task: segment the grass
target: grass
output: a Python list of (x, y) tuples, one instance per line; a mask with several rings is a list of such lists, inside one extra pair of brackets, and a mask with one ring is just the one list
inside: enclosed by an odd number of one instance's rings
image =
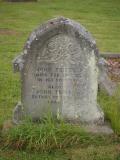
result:
[[(11, 130), (7, 131), (3, 134), (1, 133), (1, 146), (7, 148), (5, 147), (22, 150), (20, 149), (29, 150), (43, 152), (50, 152), (57, 149), (64, 149), (69, 147), (73, 147), (77, 145), (84, 147), (91, 145), (95, 146), (104, 145), (114, 144), (119, 143), (120, 139), (117, 137), (113, 135), (109, 136), (101, 135), (96, 135), (85, 132), (84, 129), (79, 126), (72, 125), (70, 124), (64, 123), (64, 121), (57, 121), (57, 119), (53, 119), (51, 114), (50, 114), (44, 118), (42, 122), (37, 124), (30, 121), (25, 122), (22, 124), (10, 129)], [(106, 144), (103, 143), (106, 142)]]
[[(33, 29), (40, 24), (46, 20), (53, 18), (60, 15), (73, 19), (79, 22), (83, 25), (92, 33), (95, 38), (97, 42), (98, 47), (101, 52), (120, 52), (120, 0), (65, 0), (66, 1), (61, 0), (39, 0), (39, 3), (14, 3), (0, 2), (0, 124), (2, 124), (4, 120), (11, 118), (13, 108), (20, 99), (20, 78), (19, 74), (14, 74), (12, 70), (12, 63), (13, 58), (21, 52), (25, 42), (28, 36)], [(79, 159), (100, 160), (120, 160), (120, 145), (116, 143), (114, 137), (98, 137), (91, 135), (85, 133), (79, 129), (76, 132), (76, 129), (73, 130), (68, 126), (70, 130), (68, 130), (70, 134), (75, 135), (79, 138), (78, 144), (77, 148), (73, 148), (63, 149), (60, 151), (56, 151), (48, 153), (32, 153), (25, 151), (18, 151), (7, 149), (6, 150), (0, 149), (0, 160), (14, 160), (18, 159), (23, 160), (36, 160), (40, 159), (51, 160), (57, 159), (58, 160), (67, 159), (75, 160)], [(110, 121), (113, 128), (115, 132), (119, 135), (120, 133), (120, 102), (119, 97), (120, 89), (118, 89), (118, 94), (114, 97), (108, 97), (105, 92), (100, 92), (99, 95), (98, 100), (103, 108), (107, 119)], [(15, 136), (19, 138), (19, 131), (22, 135), (22, 138), (26, 139), (27, 132), (30, 135), (26, 144), (30, 144), (30, 137), (38, 136), (37, 139), (39, 138), (39, 134), (37, 135), (35, 134), (40, 133), (39, 129), (45, 127), (41, 126), (34, 126), (34, 133), (30, 130), (31, 124), (29, 126), (25, 125), (20, 127), (21, 128), (11, 130), (9, 134), (10, 135), (9, 144), (15, 142)], [(47, 135), (54, 134), (57, 138), (57, 145), (60, 146), (59, 136), (64, 136), (60, 133), (63, 133), (63, 125), (60, 131), (56, 125), (48, 131)], [(30, 145), (26, 145), (26, 149), (30, 149)], [(55, 142), (54, 136), (52, 136), (52, 142)], [(65, 132), (68, 133), (66, 130), (67, 127), (65, 125)], [(45, 125), (46, 129), (48, 127), (50, 126)], [(107, 142), (107, 145), (104, 143)]]
[(104, 91), (99, 92), (98, 99), (98, 103), (99, 101), (100, 105), (102, 108), (105, 114), (105, 116), (108, 121), (110, 121), (112, 127), (115, 133), (119, 134), (120, 136), (120, 88), (119, 85), (115, 95), (111, 97), (107, 95), (108, 94)]
[(12, 42), (14, 45), (21, 46), (20, 48), (17, 48), (19, 52), (24, 43), (24, 42), (28, 35), (33, 29), (34, 28), (41, 23), (46, 20), (60, 15), (74, 19), (79, 22), (83, 24), (94, 36), (96, 38), (99, 49), (102, 51), (120, 52), (120, 45), (119, 47), (120, 39), (120, 16), (119, 18), (120, 12), (120, 4), (119, 0), (115, 0), (115, 2), (112, 1), (114, 0), (105, 0), (107, 1), (101, 0), (102, 1), (94, 0), (83, 0), (85, 1), (79, 0), (70, 0), (72, 1), (66, 0), (67, 1), (59, 0), (53, 0), (55, 1), (47, 0), (41, 0), (37, 3), (2, 3), (1, 1), (0, 8), (0, 28), (3, 29), (9, 29), (14, 32), (18, 32), (17, 33), (19, 36), (14, 35), (16, 34), (11, 35), (13, 39), (9, 39), (7, 35), (2, 35), (3, 41), (7, 38), (9, 42)]
[(91, 146), (84, 148), (79, 148), (79, 147), (72, 149), (68, 149), (61, 151), (55, 151), (48, 154), (49, 153), (32, 153), (24, 151), (5, 150), (0, 150), (0, 160), (34, 160), (88, 160), (88, 156), (89, 158), (89, 160), (119, 160), (120, 158), (120, 146), (118, 145), (110, 145), (108, 146), (101, 146), (97, 147)]
[[(25, 159), (39, 159), (38, 157), (40, 156), (40, 159), (58, 159), (69, 159), (71, 160), (84, 159), (88, 160), (87, 159), (89, 155), (89, 159), (94, 159), (98, 160), (106, 158), (107, 159), (115, 160), (119, 157), (120, 149), (120, 139), (118, 136), (114, 135), (102, 135), (100, 134), (96, 135), (88, 133), (87, 133), (80, 127), (67, 124), (62, 121), (58, 121), (52, 118), (53, 117), (49, 114), (40, 124), (36, 124), (29, 120), (25, 121), (22, 125), (19, 125), (11, 129), (5, 133), (1, 134), (0, 145), (0, 157), (7, 159), (13, 160), (17, 158), (22, 160)], [(31, 153), (32, 150), (32, 155)]]
[(35, 153), (32, 153), (24, 151), (16, 151), (12, 150), (8, 149), (10, 150), (0, 150), (0, 160), (68, 160), (69, 156), (64, 153), (64, 151), (62, 152), (63, 151), (52, 152), (48, 154), (49, 153), (37, 153), (39, 152)]

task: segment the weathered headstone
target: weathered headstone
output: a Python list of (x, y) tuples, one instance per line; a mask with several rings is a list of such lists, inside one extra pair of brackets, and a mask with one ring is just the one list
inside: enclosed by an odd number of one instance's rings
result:
[(98, 51), (96, 47), (96, 44), (90, 33), (82, 26), (78, 23), (66, 18), (62, 17), (48, 21), (35, 30), (34, 30), (27, 41), (22, 54), (14, 60), (14, 69), (21, 72), (22, 88), (22, 102), (25, 113), (31, 117), (36, 120), (42, 118), (44, 114), (50, 111), (55, 115), (60, 115), (67, 120), (76, 122), (99, 123), (103, 123), (104, 119), (104, 115), (103, 113), (97, 104), (98, 77), (98, 66), (97, 68)]

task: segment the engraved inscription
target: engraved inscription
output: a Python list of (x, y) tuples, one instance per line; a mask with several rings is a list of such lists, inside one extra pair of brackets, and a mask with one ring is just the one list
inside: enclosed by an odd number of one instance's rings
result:
[[(35, 80), (39, 82), (39, 87), (35, 88), (33, 85), (32, 95), (32, 99), (48, 99), (47, 103), (56, 103), (60, 101), (58, 99), (62, 98), (63, 93), (64, 95), (69, 97), (72, 96), (72, 90), (70, 88), (66, 89), (63, 88), (63, 81), (65, 80), (70, 81), (72, 82), (73, 80), (66, 76), (71, 72), (72, 74), (72, 68), (57, 68), (59, 67), (53, 68), (46, 68), (43, 63), (43, 66), (42, 64), (38, 66), (34, 75)], [(40, 87), (43, 86), (45, 85), (45, 87), (43, 88)], [(74, 83), (76, 80), (77, 79), (74, 79)]]
[(36, 57), (35, 62), (36, 60), (36, 63), (34, 67), (34, 71), (32, 76), (34, 77), (34, 82), (31, 97), (35, 100), (41, 102), (54, 103), (58, 103), (63, 101), (63, 99), (73, 99), (79, 97), (79, 92), (81, 85), (80, 87), (79, 81), (82, 76), (83, 72), (84, 72), (81, 66), (82, 64), (82, 54), (80, 54), (81, 48), (77, 41), (73, 38), (63, 34), (60, 34), (50, 38), (40, 50), (37, 50)]

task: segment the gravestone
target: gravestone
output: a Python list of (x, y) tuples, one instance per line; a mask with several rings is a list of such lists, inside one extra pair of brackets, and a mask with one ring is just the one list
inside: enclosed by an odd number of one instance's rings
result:
[(102, 111), (97, 103), (98, 79), (98, 68), (97, 64), (98, 56), (98, 52), (95, 41), (90, 34), (83, 26), (76, 22), (72, 20), (62, 17), (51, 20), (42, 25), (32, 32), (26, 43), (22, 54), (16, 58), (13, 63), (15, 71), (20, 71), (21, 75), (22, 89), (22, 104), (25, 114), (31, 116), (33, 120), (37, 120), (42, 118), (50, 110), (55, 116), (58, 115), (69, 121), (77, 122), (96, 123), (103, 123), (104, 119), (104, 115)]

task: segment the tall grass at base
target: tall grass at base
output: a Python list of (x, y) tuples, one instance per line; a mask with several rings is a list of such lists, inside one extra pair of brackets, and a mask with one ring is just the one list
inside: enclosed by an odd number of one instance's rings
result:
[(99, 92), (98, 99), (99, 102), (105, 114), (105, 118), (110, 121), (112, 127), (116, 133), (120, 135), (120, 87), (119, 85), (115, 95), (114, 96), (110, 96), (104, 91)]
[(107, 137), (108, 136), (100, 135), (96, 135), (96, 136), (92, 134), (86, 133), (81, 127), (65, 123), (63, 121), (59, 121), (59, 122), (52, 118), (52, 116), (48, 116), (40, 123), (33, 123), (32, 121), (26, 122), (11, 129), (7, 132), (2, 135), (1, 142), (2, 146), (6, 148), (6, 147), (10, 148), (19, 149), (39, 151), (43, 152), (48, 151), (46, 152), (51, 151), (55, 149), (61, 149), (69, 147), (73, 147), (78, 145), (84, 147), (90, 145), (102, 145), (111, 143), (112, 139)]

